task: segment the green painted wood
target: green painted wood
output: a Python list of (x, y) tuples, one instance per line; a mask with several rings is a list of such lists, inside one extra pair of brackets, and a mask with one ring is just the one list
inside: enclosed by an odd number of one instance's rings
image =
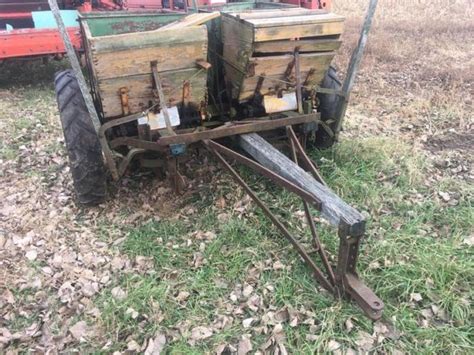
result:
[(241, 2), (233, 3), (221, 4), (202, 6), (199, 7), (199, 11), (202, 12), (212, 11), (231, 12), (237, 12), (254, 9), (258, 6), (254, 1), (250, 1), (246, 2)]
[(148, 31), (157, 29), (165, 24), (178, 20), (186, 14), (182, 14), (144, 13), (146, 14), (134, 13), (118, 14), (115, 11), (114, 14), (107, 14), (93, 15), (87, 14), (81, 16), (81, 21), (87, 22), (92, 36), (96, 37), (121, 34), (127, 33)]
[(233, 12), (239, 12), (247, 10), (260, 9), (269, 9), (288, 8), (299, 7), (296, 5), (288, 4), (276, 2), (272, 2), (253, 0), (248, 1), (234, 2), (229, 2), (225, 4), (221, 4), (202, 6), (198, 7), (200, 11), (210, 11)]

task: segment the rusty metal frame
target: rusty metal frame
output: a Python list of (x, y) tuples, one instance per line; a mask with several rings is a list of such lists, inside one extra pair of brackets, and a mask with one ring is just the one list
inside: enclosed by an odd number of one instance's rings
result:
[(372, 24), (372, 20), (374, 16), (378, 1), (379, 0), (370, 0), (364, 20), (358, 42), (352, 53), (348, 66), (345, 79), (342, 88), (343, 95), (339, 99), (337, 106), (336, 117), (336, 126), (334, 130), (334, 134), (337, 142), (340, 131), (341, 131), (343, 123), (351, 93), (363, 55), (366, 45), (370, 29)]
[[(135, 121), (147, 114), (144, 112), (108, 121), (100, 126), (98, 136), (102, 146), (107, 166), (109, 167), (113, 179), (117, 180), (122, 176), (132, 159), (139, 151), (134, 151), (125, 158), (114, 153), (114, 149), (120, 146), (127, 146), (136, 149), (146, 150), (167, 153), (171, 144), (192, 144), (205, 140), (222, 138), (235, 135), (249, 133), (267, 131), (285, 127), (289, 125), (306, 123), (311, 122), (319, 122), (320, 114), (316, 113), (286, 117), (275, 119), (263, 118), (265, 119), (252, 119), (233, 122), (221, 125), (213, 129), (206, 129), (190, 131), (189, 129), (175, 130), (173, 135), (168, 135), (162, 136), (155, 141), (144, 140), (137, 137), (119, 137), (109, 141), (107, 137), (107, 131), (112, 128)], [(123, 159), (118, 165), (114, 158), (118, 156)]]
[[(370, 318), (375, 320), (381, 317), (384, 306), (383, 301), (375, 295), (373, 291), (366, 286), (358, 277), (356, 271), (356, 266), (359, 250), (360, 242), (363, 237), (363, 232), (357, 236), (350, 233), (349, 226), (340, 225), (338, 231), (339, 240), (340, 240), (337, 270), (335, 276), (330, 266), (317, 236), (313, 220), (310, 215), (309, 207), (305, 201), (303, 201), (305, 212), (313, 237), (313, 241), (330, 278), (336, 280), (336, 284), (341, 294), (345, 294), (352, 298), (366, 314)], [(303, 147), (300, 143), (292, 127), (288, 125), (287, 132), (292, 150), (293, 161), (298, 164), (298, 156), (302, 160), (304, 168), (309, 172), (319, 181), (324, 185), (326, 184), (314, 163), (307, 155)]]
[(220, 154), (228, 156), (234, 159), (240, 163), (256, 171), (286, 189), (300, 196), (304, 201), (312, 204), (315, 208), (320, 209), (321, 203), (319, 200), (315, 199), (315, 197), (308, 193), (303, 189), (299, 187), (293, 183), (270, 170), (264, 167), (260, 164), (218, 143), (211, 140), (205, 140), (204, 143), (206, 146), (212, 149)]
[[(285, 237), (292, 244), (303, 259), (310, 267), (315, 278), (324, 288), (336, 297), (345, 296), (354, 300), (371, 319), (380, 319), (383, 308), (383, 303), (358, 277), (356, 271), (356, 265), (360, 242), (364, 231), (359, 235), (354, 235), (349, 232), (348, 226), (341, 225), (338, 232), (340, 243), (336, 270), (334, 271), (321, 242), (311, 213), (310, 206), (321, 211), (321, 202), (305, 190), (253, 160), (213, 140), (213, 139), (253, 132), (266, 131), (285, 127), (294, 163), (300, 165), (325, 186), (325, 183), (315, 164), (307, 155), (304, 148), (304, 138), (302, 143), (293, 129), (292, 125), (306, 122), (319, 120), (319, 114), (301, 115), (292, 115), (280, 119), (268, 120), (249, 119), (245, 121), (224, 124), (213, 129), (195, 132), (189, 132), (189, 130), (177, 130), (175, 136), (162, 136), (156, 141), (147, 141), (133, 137), (120, 137), (108, 142), (106, 136), (107, 129), (136, 120), (144, 114), (137, 114), (104, 123), (100, 129), (100, 139), (104, 140), (109, 150), (109, 154), (113, 154), (113, 148), (125, 145), (132, 148), (117, 166), (114, 161), (114, 167), (118, 176), (122, 175), (134, 157), (147, 151), (154, 151), (163, 153), (170, 179), (178, 193), (183, 187), (183, 182), (178, 170), (178, 160), (167, 153), (168, 146), (176, 141), (167, 142), (171, 138), (180, 143), (192, 144), (202, 141), (207, 149), (215, 155), (225, 168), (245, 190)], [(230, 164), (225, 157), (232, 159), (243, 165), (268, 178), (281, 187), (298, 195), (302, 199), (306, 218), (312, 237), (312, 243), (320, 258), (323, 266), (324, 272), (318, 266), (300, 242), (288, 230), (285, 226), (245, 182)]]
[[(254, 201), (263, 211), (267, 216), (295, 248), (300, 255), (311, 268), (315, 277), (325, 289), (334, 294), (336, 290), (332, 284), (324, 276), (324, 275), (300, 242), (294, 237), (249, 186), (222, 155), (218, 150), (221, 145), (212, 141), (204, 141), (205, 146), (213, 153), (226, 169), (244, 189)], [(265, 172), (265, 176), (269, 177), (276, 174), (262, 166), (261, 165), (260, 172)], [(282, 181), (280, 181), (279, 185), (287, 188), (287, 185)], [(232, 152), (233, 157), (238, 158), (239, 154), (235, 152)], [(273, 180), (278, 183), (277, 179)]]
[(155, 86), (154, 93), (156, 90), (156, 95), (159, 99), (160, 108), (163, 114), (166, 126), (166, 130), (168, 135), (176, 135), (171, 125), (170, 115), (169, 114), (163, 89), (157, 66), (157, 61), (152, 61), (151, 64), (152, 73), (154, 86)]
[(146, 152), (146, 150), (141, 148), (132, 148), (125, 157), (120, 163), (118, 167), (118, 172), (119, 176), (122, 176), (125, 172), (128, 166), (135, 156), (142, 153)]
[[(321, 201), (307, 191), (260, 164), (214, 141), (216, 139), (243, 134), (273, 130), (286, 127), (286, 132), (290, 144), (292, 157), (295, 164), (301, 165), (323, 184), (325, 183), (316, 166), (307, 155), (304, 149), (305, 143), (300, 141), (291, 126), (312, 122), (318, 123), (331, 135), (338, 136), (343, 120), (351, 91), (366, 42), (377, 0), (371, 0), (358, 45), (352, 56), (342, 90), (333, 90), (325, 88), (315, 87), (315, 92), (336, 94), (340, 96), (337, 118), (335, 116), (336, 129), (332, 130), (326, 123), (321, 121), (319, 113), (303, 114), (303, 88), (312, 72), (305, 80), (301, 77), (299, 47), (295, 48), (293, 62), (288, 64), (285, 74), (287, 81), (294, 68), (295, 72), (295, 83), (276, 80), (295, 87), (299, 114), (277, 119), (254, 119), (223, 124), (214, 129), (176, 130), (172, 128), (156, 60), (150, 63), (153, 77), (154, 90), (166, 123), (166, 129), (159, 131), (161, 137), (154, 141), (142, 132), (138, 137), (120, 137), (109, 141), (107, 131), (112, 128), (135, 121), (146, 115), (147, 111), (131, 115), (128, 100), (128, 89), (124, 87), (120, 89), (120, 100), (124, 117), (118, 118), (102, 124), (83, 76), (70, 37), (74, 38), (65, 27), (60, 17), (56, 0), (48, 0), (56, 20), (87, 107), (102, 147), (106, 162), (114, 179), (119, 179), (125, 172), (131, 161), (138, 155), (151, 151), (163, 153), (163, 158), (176, 189), (179, 190), (184, 184), (178, 168), (178, 158), (169, 154), (170, 145), (203, 143), (216, 157), (294, 247), (311, 269), (314, 276), (324, 288), (337, 297), (345, 296), (354, 300), (371, 319), (378, 319), (382, 316), (383, 302), (357, 277), (356, 266), (360, 245), (364, 230), (353, 233), (348, 225), (341, 224), (338, 229), (339, 247), (337, 266), (335, 272), (321, 243), (311, 211), (310, 205), (321, 211)], [(306, 218), (311, 234), (313, 245), (320, 257), (325, 271), (321, 270), (300, 242), (288, 230), (285, 226), (270, 210), (225, 158), (229, 157), (263, 175), (278, 185), (302, 198)], [(189, 83), (185, 82), (183, 89), (183, 105), (186, 106), (189, 93)], [(261, 74), (255, 89), (255, 96), (257, 97), (266, 76)], [(113, 150), (121, 146), (128, 146), (128, 153), (124, 156)], [(255, 67), (247, 68), (251, 75), (255, 75)], [(196, 63), (205, 69), (209, 69), (202, 63)], [(207, 99), (203, 105), (207, 107)]]
[[(212, 140), (203, 140), (204, 145), (216, 158), (261, 209), (283, 235), (293, 246), (312, 271), (315, 278), (326, 290), (336, 297), (347, 297), (354, 300), (369, 318), (376, 320), (382, 317), (383, 303), (358, 277), (356, 271), (356, 265), (360, 242), (362, 235), (350, 235), (348, 226), (340, 225), (338, 232), (340, 243), (336, 271), (334, 271), (321, 242), (311, 212), (309, 202), (319, 211), (321, 205), (303, 189), (253, 160), (246, 157), (239, 153)], [(316, 264), (309, 253), (298, 240), (270, 210), (268, 206), (264, 203), (225, 158), (224, 155), (250, 168), (271, 180), (278, 185), (296, 194), (302, 198), (306, 219), (311, 233), (313, 245), (319, 255), (324, 268), (325, 274)], [(299, 163), (298, 158), (300, 158), (306, 170), (313, 174), (317, 180), (325, 184), (315, 165), (307, 155), (290, 124), (286, 128), (291, 150), (292, 157), (295, 164)]]
[(320, 117), (320, 113), (312, 113), (289, 117), (274, 119), (266, 119), (262, 120), (256, 119), (254, 123), (232, 124), (226, 127), (219, 127), (215, 129), (200, 132), (183, 134), (179, 134), (175, 136), (171, 136), (161, 137), (157, 142), (158, 145), (165, 146), (172, 144), (178, 144), (182, 143), (189, 144), (208, 139), (213, 139), (222, 138), (228, 136), (257, 132), (267, 131), (291, 125), (313, 122), (318, 122)]

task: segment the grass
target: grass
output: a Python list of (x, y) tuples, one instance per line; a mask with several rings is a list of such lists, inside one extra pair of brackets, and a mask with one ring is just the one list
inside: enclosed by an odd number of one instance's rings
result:
[[(384, 323), (396, 329), (375, 347), (376, 352), (440, 353), (473, 354), (472, 306), (474, 277), (473, 252), (463, 241), (473, 234), (473, 187), (459, 178), (442, 177), (413, 145), (418, 145), (421, 134), (442, 135), (451, 129), (467, 133), (472, 120), (472, 96), (469, 91), (472, 74), (469, 65), (472, 27), (465, 0), (453, 1), (440, 8), (425, 0), (412, 3), (386, 0), (380, 2), (350, 107), (342, 143), (327, 152), (311, 152), (331, 187), (349, 203), (371, 216), (360, 255), (359, 274), (385, 303)], [(140, 196), (133, 192), (153, 187), (139, 178), (129, 180), (130, 195), (120, 191), (117, 201), (109, 203), (95, 231), (99, 239), (111, 245), (118, 237), (126, 237), (117, 252), (131, 260), (131, 267), (112, 274), (111, 282), (92, 302), (102, 312), (98, 320), (80, 313), (67, 320), (54, 309), (61, 306), (58, 299), (48, 306), (53, 318), (53, 333), (59, 336), (68, 330), (64, 323), (84, 318), (98, 329), (96, 336), (77, 346), (84, 352), (126, 351), (130, 339), (142, 344), (158, 332), (167, 334), (167, 352), (173, 354), (193, 354), (210, 353), (222, 342), (236, 346), (243, 334), (250, 334), (254, 352), (270, 338), (274, 326), (265, 320), (268, 313), (287, 308), (300, 314), (300, 322), (295, 327), (284, 321), (285, 345), (289, 353), (306, 354), (327, 351), (332, 341), (338, 342), (344, 350), (357, 349), (360, 332), (375, 333), (377, 326), (363, 316), (356, 306), (346, 301), (336, 301), (322, 291), (298, 256), (253, 203), (240, 212), (234, 207), (235, 199), (244, 199), (242, 191), (225, 177), (221, 176), (202, 186), (183, 203), (194, 208), (197, 212), (140, 224), (136, 228), (113, 225), (116, 216), (125, 219), (139, 208)], [(7, 160), (7, 167), (20, 167), (18, 178), (30, 182), (40, 175), (52, 184), (51, 169), (63, 169), (53, 162), (45, 163), (34, 147), (42, 146), (47, 156), (59, 153), (61, 135), (52, 82), (55, 71), (63, 69), (68, 63), (52, 63), (26, 70), (24, 65), (4, 65), (0, 73), (0, 108), (3, 114), (0, 124), (0, 160)], [(242, 168), (241, 173), (291, 228), (303, 235), (302, 241), (307, 245), (309, 235), (297, 217), (303, 206), (292, 195), (270, 185)], [(358, 36), (364, 0), (334, 0), (336, 11), (348, 15), (342, 46), (335, 62), (343, 70)], [(44, 322), (44, 310), (34, 309), (33, 290), (14, 291), (18, 310), (26, 309), (8, 324), (12, 331), (19, 331), (36, 322)], [(318, 228), (329, 253), (331, 262), (335, 263), (338, 240), (333, 230), (323, 225)], [(254, 287), (252, 294), (261, 297), (258, 309), (249, 308), (244, 297), (234, 300), (235, 293), (248, 283)], [(213, 329), (212, 336), (190, 345), (193, 330), (197, 325)], [(224, 196), (229, 219), (223, 221), (214, 205)], [(138, 267), (135, 261), (136, 256), (151, 257), (152, 267)], [(439, 196), (440, 191), (457, 197), (455, 206), (445, 203)], [(113, 294), (117, 286), (126, 291), (126, 298), (118, 299)], [(242, 326), (242, 319), (256, 318), (250, 329)], [(195, 231), (214, 232), (215, 238), (204, 238)], [(54, 299), (56, 290), (44, 289), (46, 297)], [(461, 160), (469, 159), (469, 150), (461, 150)], [(346, 320), (354, 323), (354, 330), (347, 329)], [(412, 301), (413, 294), (420, 294), (421, 301)], [(273, 267), (278, 260), (284, 265), (283, 269)], [(218, 326), (225, 318), (228, 326)], [(19, 346), (26, 353), (28, 344)], [(415, 126), (409, 131), (403, 130), (408, 125)], [(22, 145), (32, 150), (23, 152)]]
[[(41, 137), (59, 128), (59, 123), (55, 115), (54, 94), (51, 83), (46, 84), (46, 78), (43, 78), (38, 85), (27, 87), (12, 87), (11, 90), (13, 99), (0, 100), (0, 108), (4, 114), (0, 123), (1, 132), (0, 133), (0, 159), (15, 160), (20, 154), (21, 146), (27, 146)], [(49, 152), (57, 151), (59, 146), (56, 141), (51, 141), (51, 148)]]
[[(19, 331), (26, 328), (30, 326), (34, 323), (38, 322), (40, 314), (39, 310), (34, 309), (29, 312), (25, 312), (16, 316), (12, 319), (10, 324), (11, 332)], [(34, 290), (27, 288), (23, 290), (13, 290), (13, 293), (15, 300), (19, 305), (21, 303), (26, 304), (31, 304), (34, 300), (35, 296), (34, 294)]]
[[(219, 222), (215, 212), (206, 211), (188, 220), (166, 220), (150, 223), (128, 233), (121, 251), (130, 257), (147, 256), (153, 259), (154, 267), (152, 273), (141, 275), (133, 273), (124, 276), (116, 283), (129, 293), (123, 301), (115, 301), (108, 290), (100, 296), (103, 319), (108, 332), (117, 335), (116, 345), (119, 350), (121, 340), (135, 335), (142, 341), (159, 330), (167, 332), (177, 327), (185, 329), (168, 345), (170, 353), (191, 352), (188, 342), (191, 328), (200, 325), (211, 326), (219, 315), (226, 314), (234, 318), (233, 325), (192, 346), (192, 351), (199, 353), (211, 351), (222, 341), (235, 345), (242, 334), (251, 332), (242, 326), (242, 319), (252, 316), (263, 324), (262, 318), (269, 309), (278, 309), (285, 306), (314, 312), (314, 321), (319, 327), (317, 341), (306, 341), (310, 326), (302, 324), (292, 327), (285, 323), (286, 347), (292, 353), (308, 353), (325, 350), (330, 340), (338, 341), (345, 348), (356, 348), (357, 332), (348, 332), (343, 323), (349, 318), (362, 330), (372, 334), (372, 323), (365, 318), (357, 307), (347, 302), (335, 300), (321, 292), (304, 264), (259, 211), (251, 206), (247, 218), (241, 219), (234, 216), (224, 224)], [(392, 323), (400, 334), (399, 340), (387, 339), (378, 346), (378, 350), (387, 351), (468, 353), (473, 350), (471, 316), (472, 286), (474, 271), (472, 250), (462, 245), (462, 239), (473, 232), (472, 190), (462, 183), (443, 180), (431, 186), (425, 184), (425, 162), (412, 148), (393, 140), (372, 138), (345, 142), (324, 153), (312, 152), (332, 188), (348, 201), (371, 215), (367, 236), (362, 249), (359, 269), (361, 276), (386, 303), (384, 320)], [(250, 282), (252, 268), (262, 266), (254, 286), (264, 305), (256, 313), (244, 308), (244, 314), (234, 315), (231, 311), (240, 308), (229, 297), (236, 286)], [(298, 201), (270, 186), (272, 194), (261, 193), (276, 211), (284, 211), (291, 225), (299, 229), (299, 222), (290, 216), (301, 206)], [(191, 265), (202, 241), (196, 240), (194, 231), (213, 231), (217, 237), (206, 242), (203, 252), (204, 264), (196, 268)], [(446, 206), (435, 197), (438, 190), (458, 191), (460, 198), (456, 206)], [(421, 328), (422, 312), (433, 305), (447, 313), (443, 320), (435, 315)], [(337, 238), (326, 228), (322, 228), (322, 238), (335, 257)], [(252, 341), (256, 350), (269, 336), (253, 335)], [(126, 313), (127, 308), (133, 308), (142, 315), (133, 321)], [(289, 268), (276, 271), (270, 266), (278, 259)], [(242, 171), (254, 186), (261, 186), (263, 181)], [(178, 292), (190, 292), (186, 302), (177, 302)], [(410, 300), (412, 292), (421, 294), (422, 300), (417, 304)], [(273, 292), (265, 292), (267, 285), (273, 286)]]

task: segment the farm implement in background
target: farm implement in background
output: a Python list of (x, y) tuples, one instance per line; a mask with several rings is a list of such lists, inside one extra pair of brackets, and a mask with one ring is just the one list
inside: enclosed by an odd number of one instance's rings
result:
[[(47, 59), (51, 58), (62, 59), (66, 51), (60, 34), (57, 28), (48, 4), (47, 0), (22, 0), (18, 1), (6, 0), (0, 0), (0, 63), (7, 60), (30, 59), (38, 58)], [(83, 51), (78, 19), (79, 13), (101, 12), (108, 11), (123, 11), (129, 14), (138, 12), (142, 13), (149, 12), (187, 12), (192, 5), (204, 8), (226, 4), (227, 0), (125, 0), (98, 0), (94, 1), (88, 0), (64, 0), (59, 2), (61, 15), (66, 26), (75, 50), (79, 52)], [(290, 6), (300, 6), (312, 9), (330, 8), (330, 1), (312, 0), (284, 0), (281, 4), (286, 3)]]
[[(10, 60), (42, 58), (47, 59), (51, 57), (61, 59), (65, 53), (64, 44), (51, 11), (47, 0), (22, 0), (18, 1), (8, 0), (0, 0), (0, 62)], [(82, 51), (82, 42), (78, 19), (79, 13), (114, 11), (124, 11), (128, 12), (149, 10), (158, 11), (163, 11), (163, 0), (130, 0), (126, 1), (104, 0), (62, 0), (60, 4), (60, 13), (72, 43), (76, 51)]]
[[(327, 185), (305, 150), (307, 146), (323, 148), (330, 146), (337, 140), (355, 77), (364, 49), (377, 1), (371, 0), (358, 44), (354, 50), (343, 85), (339, 82), (331, 62), (341, 42), (344, 18), (322, 9), (314, 10), (267, 2), (232, 3), (195, 7), (193, 13), (131, 14), (127, 16), (112, 14), (82, 14), (80, 20), (90, 85), (87, 85), (55, 0), (48, 0), (65, 43), (72, 69), (56, 74), (55, 83), (58, 103), (77, 199), (82, 204), (100, 204), (106, 196), (106, 165), (113, 179), (119, 179), (134, 160), (143, 167), (164, 169), (177, 191), (186, 189), (179, 171), (180, 161), (191, 147), (207, 149), (263, 211), (309, 266), (316, 280), (335, 297), (347, 297), (355, 301), (370, 319), (380, 319), (384, 304), (358, 277), (356, 267), (360, 244), (365, 232), (365, 217), (335, 194)], [(311, 235), (311, 243), (320, 259), (318, 263), (305, 248), (300, 237), (294, 235), (258, 196), (234, 167), (232, 161), (241, 164), (301, 198)], [(337, 264), (333, 266), (319, 237), (312, 213), (314, 209), (337, 230), (339, 241)], [(277, 149), (269, 141), (286, 145), (289, 151), (289, 157)]]
[[(64, 45), (53, 16), (49, 8), (47, 0), (22, 0), (18, 1), (6, 0), (0, 0), (0, 63), (7, 60), (30, 59), (38, 58), (45, 59), (52, 57), (56, 59), (61, 59), (65, 52)], [(66, 0), (61, 2), (61, 15), (72, 43), (76, 51), (80, 51), (82, 47), (78, 21), (77, 22), (79, 12), (87, 12), (101, 10), (118, 10), (122, 7), (110, 0), (95, 1), (93, 6), (91, 1), (84, 1)]]

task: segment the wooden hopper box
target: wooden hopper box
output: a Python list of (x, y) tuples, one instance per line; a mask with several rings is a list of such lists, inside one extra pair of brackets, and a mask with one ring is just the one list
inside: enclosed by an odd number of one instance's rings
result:
[[(85, 36), (86, 58), (91, 75), (94, 95), (105, 119), (118, 117), (140, 112), (159, 102), (154, 90), (151, 62), (156, 61), (168, 107), (181, 106), (184, 102), (195, 110), (205, 104), (207, 93), (207, 72), (197, 65), (197, 61), (207, 60), (208, 36), (206, 26), (193, 26), (176, 29), (158, 29), (165, 25), (182, 18), (185, 14), (148, 14), (138, 13), (134, 15), (98, 15), (88, 14), (81, 19), (81, 25)], [(183, 89), (184, 82), (188, 83), (188, 88)]]
[(335, 54), (341, 43), (339, 39), (343, 29), (344, 17), (318, 10), (310, 10), (298, 8), (287, 9), (252, 10), (235, 13), (222, 14), (223, 53), (226, 82), (230, 98), (243, 102), (250, 100), (257, 91), (262, 95), (269, 95), (276, 96), (295, 91), (295, 75), (294, 54), (296, 48), (300, 51), (300, 71), (303, 85), (308, 88), (321, 83)]

